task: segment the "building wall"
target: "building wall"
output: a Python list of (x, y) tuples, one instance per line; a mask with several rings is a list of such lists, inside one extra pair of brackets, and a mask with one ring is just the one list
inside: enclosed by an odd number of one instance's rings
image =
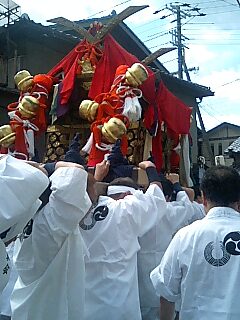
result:
[[(233, 159), (230, 158), (226, 155), (224, 155), (224, 152), (230, 144), (232, 144), (240, 135), (240, 127), (236, 126), (228, 125), (228, 124), (223, 127), (217, 128), (215, 129), (217, 130), (210, 130), (208, 133), (209, 140), (210, 146), (213, 152), (214, 157), (216, 156), (223, 155), (225, 160), (225, 164), (229, 166), (233, 164)], [(205, 158), (206, 159), (206, 163), (209, 167), (211, 165), (206, 146), (203, 142), (202, 147), (202, 154)]]
[[(17, 61), (15, 61), (14, 57), (10, 58), (8, 62), (8, 88), (14, 88), (15, 86), (14, 80), (14, 76), (17, 72), (21, 70), (26, 69), (33, 75), (41, 73), (46, 73), (64, 57), (68, 51), (68, 47), (64, 49), (64, 45), (61, 50), (57, 50), (56, 48), (52, 48), (37, 41), (33, 41), (30, 39), (25, 39), (23, 44), (19, 44), (17, 56)], [(63, 45), (59, 43), (59, 48)]]

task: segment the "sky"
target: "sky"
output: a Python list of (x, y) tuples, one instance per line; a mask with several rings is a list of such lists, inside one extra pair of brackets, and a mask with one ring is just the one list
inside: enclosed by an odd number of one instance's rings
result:
[[(71, 20), (77, 20), (103, 16), (110, 14), (113, 9), (118, 13), (131, 5), (148, 5), (150, 6), (123, 21), (127, 24), (152, 52), (162, 47), (171, 47), (172, 35), (168, 32), (176, 28), (176, 22), (171, 22), (177, 18), (166, 7), (172, 5), (190, 4), (190, 7), (181, 6), (182, 10), (192, 10), (187, 12), (188, 16), (182, 19), (182, 34), (188, 38), (184, 43), (187, 47), (185, 51), (185, 58), (188, 69), (196, 67), (197, 71), (190, 71), (190, 76), (192, 81), (210, 88), (215, 93), (214, 97), (203, 98), (200, 108), (207, 131), (208, 130), (226, 121), (240, 126), (240, 8), (237, 0), (191, 0), (184, 2), (177, 2), (150, 0), (96, 0), (92, 1), (76, 0), (61, 1), (57, 0), (14, 0), (21, 8), (21, 13), (27, 13), (32, 20), (45, 24), (48, 19), (62, 16)], [(177, 49), (158, 59), (171, 72), (177, 72)], [(200, 17), (197, 12), (206, 14)], [(156, 10), (162, 10), (158, 13), (154, 14)], [(197, 7), (201, 11), (194, 11)]]

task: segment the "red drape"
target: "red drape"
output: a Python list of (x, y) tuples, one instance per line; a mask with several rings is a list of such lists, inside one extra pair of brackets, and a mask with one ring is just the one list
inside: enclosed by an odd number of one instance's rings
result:
[(161, 80), (157, 93), (156, 98), (158, 109), (159, 119), (165, 122), (168, 128), (178, 134), (188, 134), (190, 129), (190, 118), (192, 109), (185, 104), (178, 98), (171, 93), (167, 88)]
[(153, 148), (152, 152), (154, 157), (157, 169), (161, 171), (162, 165), (162, 148), (161, 129), (161, 125), (162, 121), (164, 121), (168, 129), (173, 131), (177, 136), (180, 134), (189, 134), (190, 126), (190, 118), (192, 109), (185, 104), (178, 98), (171, 93), (167, 88), (161, 80), (156, 96), (156, 101), (158, 113), (158, 128), (157, 135), (153, 139)]
[[(134, 63), (139, 62), (139, 61), (135, 56), (131, 54), (116, 42), (112, 36), (106, 35), (104, 42), (104, 51), (103, 55), (97, 65), (94, 75), (89, 93), (89, 98), (93, 100), (98, 94), (108, 92), (110, 89), (114, 79), (115, 72), (119, 65), (126, 65), (130, 66)], [(153, 102), (155, 94), (155, 76), (153, 72), (148, 68), (147, 68), (149, 75), (148, 79), (144, 82), (142, 86), (140, 87), (143, 92), (144, 98), (149, 102)]]
[(58, 73), (63, 72), (64, 72), (64, 76), (62, 88), (60, 94), (61, 97), (60, 102), (62, 105), (67, 104), (73, 90), (76, 73), (78, 65), (78, 61), (80, 58), (80, 61), (82, 57), (85, 53), (84, 48), (86, 45), (87, 41), (83, 40), (71, 51), (54, 67), (48, 72), (48, 75), (55, 77)]
[[(139, 61), (136, 57), (128, 52), (122, 47), (109, 35), (107, 35), (104, 40), (104, 51), (103, 55), (97, 64), (91, 87), (89, 93), (89, 97), (93, 100), (99, 94), (108, 92), (111, 87), (117, 67), (122, 64), (126, 64), (130, 66), (134, 63)], [(64, 76), (62, 89), (60, 93), (61, 99), (61, 104), (67, 104), (73, 90), (74, 82), (78, 65), (78, 59), (81, 59), (85, 52), (83, 51), (88, 41), (83, 40), (66, 56), (55, 66), (47, 74), (54, 77), (60, 72), (64, 72)], [(148, 68), (149, 77), (140, 88), (142, 89), (144, 98), (149, 102), (153, 103), (155, 91), (155, 77), (153, 72)]]

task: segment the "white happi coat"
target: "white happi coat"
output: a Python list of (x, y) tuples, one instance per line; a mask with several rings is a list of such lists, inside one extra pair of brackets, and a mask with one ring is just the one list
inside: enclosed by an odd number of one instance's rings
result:
[(194, 213), (194, 208), (185, 191), (180, 191), (177, 195), (176, 201), (171, 202), (167, 202), (167, 210), (165, 215), (142, 237), (139, 240), (141, 248), (138, 254), (138, 270), (139, 290), (142, 315), (144, 319), (152, 320), (159, 319), (158, 310), (159, 312), (159, 299), (152, 284), (149, 276), (151, 271), (159, 264), (166, 250), (174, 235), (181, 227), (185, 226), (192, 217)]
[(161, 189), (155, 184), (149, 186), (145, 194), (140, 191), (135, 191), (133, 195), (129, 195), (122, 199), (116, 201), (109, 197), (101, 196), (98, 205), (105, 205), (109, 208), (109, 212), (105, 220), (98, 222), (93, 229), (82, 233), (87, 247), (89, 251), (89, 257), (86, 257), (86, 300), (85, 304), (86, 312), (85, 320), (101, 320), (105, 319), (118, 320), (137, 320), (141, 319), (138, 290), (137, 269), (137, 252), (140, 248), (138, 238), (150, 229), (155, 224), (158, 217), (165, 214), (166, 206), (166, 201)]
[(38, 169), (28, 164), (9, 155), (0, 155), (0, 233), (7, 231), (3, 240), (0, 240), (0, 294), (8, 282), (10, 271), (10, 265), (9, 260), (4, 243), (10, 240), (22, 232), (23, 229), (27, 223), (33, 216), (41, 204), (41, 202), (38, 198), (48, 185), (49, 181), (47, 177)]
[(34, 220), (32, 232), (30, 236), (24, 240), (16, 258), (16, 268), (19, 275), (11, 300), (12, 314), (12, 320), (78, 320), (83, 319), (84, 307), (84, 270), (83, 247), (82, 239), (79, 228), (79, 222), (85, 215), (91, 206), (91, 202), (86, 191), (87, 179), (87, 173), (83, 170), (76, 168), (68, 167), (57, 169), (50, 178), (52, 184), (51, 188), (52, 192), (49, 199), (49, 203), (37, 214)]
[(236, 211), (227, 207), (215, 207), (210, 210), (205, 218), (197, 221), (190, 225), (180, 230), (175, 236), (165, 254), (160, 265), (153, 270), (151, 274), (151, 279), (158, 295), (162, 296), (168, 300), (174, 302), (181, 297), (180, 319), (203, 320), (240, 320), (239, 278), (240, 272), (240, 214)]
[[(8, 263), (10, 267), (10, 275), (9, 280), (2, 293), (1, 295), (0, 293), (0, 314), (3, 315), (11, 317), (11, 310), (10, 303), (10, 299), (13, 289), (14, 286), (17, 279), (17, 273), (13, 263), (13, 258), (14, 246), (15, 242), (11, 242), (6, 248), (6, 249), (9, 259)], [(15, 241), (19, 241), (18, 239)]]

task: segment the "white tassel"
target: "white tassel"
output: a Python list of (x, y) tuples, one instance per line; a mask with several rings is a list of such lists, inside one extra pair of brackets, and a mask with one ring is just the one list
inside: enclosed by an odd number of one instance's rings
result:
[(81, 150), (86, 153), (89, 154), (91, 149), (93, 145), (93, 134), (92, 132), (88, 140), (85, 145)]
[(124, 102), (122, 114), (128, 117), (130, 121), (131, 122), (135, 122), (141, 119), (141, 113), (142, 109), (137, 96), (133, 96), (135, 97), (126, 97)]
[(124, 101), (123, 110), (122, 114), (129, 118), (130, 121), (134, 121), (135, 117), (136, 111), (135, 105), (134, 105), (131, 97), (126, 97)]
[(141, 119), (142, 110), (141, 106), (139, 102), (139, 100), (137, 96), (134, 96), (132, 99), (132, 103), (134, 104), (136, 112), (135, 116), (135, 120), (132, 121), (137, 121)]
[(28, 129), (25, 131), (24, 129), (25, 138), (27, 143), (27, 147), (28, 153), (30, 158), (34, 157), (35, 153), (34, 146), (34, 131), (32, 129)]

